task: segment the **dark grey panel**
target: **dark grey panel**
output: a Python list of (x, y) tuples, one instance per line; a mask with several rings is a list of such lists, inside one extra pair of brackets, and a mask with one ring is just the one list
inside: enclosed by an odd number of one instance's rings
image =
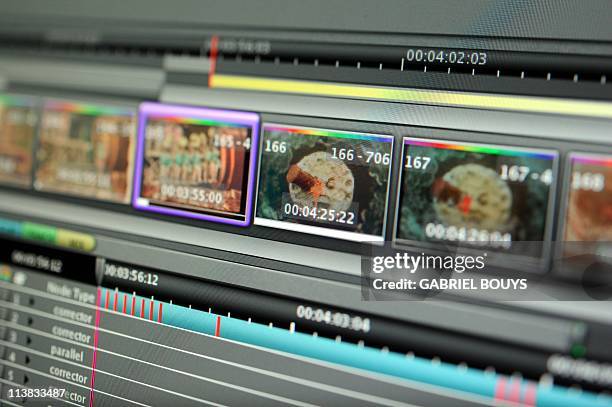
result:
[(67, 18), (83, 25), (84, 19), (101, 20), (114, 19), (149, 24), (156, 23), (231, 28), (284, 29), (368, 32), (409, 33), (556, 39), (608, 41), (612, 40), (612, 8), (606, 0), (594, 0), (586, 2), (579, 0), (523, 0), (505, 1), (472, 0), (466, 1), (421, 0), (387, 0), (383, 1), (361, 0), (317, 0), (311, 1), (289, 0), (270, 0), (253, 2), (234, 0), (219, 1), (205, 0), (158, 1), (138, 0), (76, 1), (62, 0), (51, 2), (43, 0), (4, 0), (0, 6), (0, 15)]
[(115, 65), (88, 63), (72, 63), (59, 60), (48, 60), (42, 61), (36, 58), (5, 58), (0, 58), (0, 89), (2, 89), (2, 80), (3, 76), (16, 83), (61, 88), (77, 91), (86, 91), (111, 93), (114, 95), (156, 98), (165, 80), (165, 75), (162, 70), (149, 67), (124, 67)]
[[(484, 309), (477, 304), (457, 303), (442, 301), (399, 301), (389, 308), (389, 302), (361, 301), (360, 286), (302, 275), (171, 251), (164, 249), (97, 235), (96, 255), (128, 263), (138, 262), (142, 266), (156, 268), (183, 275), (201, 278), (256, 290), (346, 308), (439, 328), (539, 347), (566, 350), (573, 322), (547, 316), (518, 314), (510, 310), (491, 308)], [(549, 310), (558, 314), (572, 315), (567, 310), (579, 313), (579, 317), (596, 319), (605, 318), (607, 322), (611, 315), (594, 303), (584, 303), (583, 307), (569, 305), (565, 310)], [(110, 218), (101, 211), (92, 210), (86, 218), (97, 219), (108, 225), (126, 224), (129, 228), (132, 222)], [(249, 247), (253, 250), (275, 249), (269, 242), (238, 236), (239, 240), (250, 239)], [(72, 223), (82, 222), (84, 218), (77, 219), (73, 208), (54, 206), (52, 212), (70, 214)], [(300, 259), (296, 258), (296, 262), (307, 265), (317, 255), (303, 247)], [(342, 253), (343, 260), (352, 263), (354, 257), (359, 262), (359, 257)], [(166, 235), (175, 233), (171, 224), (166, 224), (164, 228)], [(277, 248), (276, 251), (287, 252), (286, 248)], [(538, 301), (530, 306), (537, 310)], [(151, 220), (144, 220), (139, 229)], [(50, 202), (40, 203), (49, 208)], [(200, 236), (204, 237), (203, 229), (199, 229)], [(182, 227), (183, 235), (187, 234), (187, 229)], [(232, 244), (226, 239), (226, 244)], [(530, 331), (530, 335), (523, 334)]]

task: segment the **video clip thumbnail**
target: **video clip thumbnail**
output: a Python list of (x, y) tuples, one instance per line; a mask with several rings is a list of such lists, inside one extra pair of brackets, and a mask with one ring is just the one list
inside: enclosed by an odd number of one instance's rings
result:
[(265, 124), (262, 138), (259, 187), (255, 224), (260, 225), (354, 241), (383, 241), (385, 227), (393, 146), (393, 136), (388, 136), (270, 124)]
[(0, 94), (0, 182), (16, 186), (29, 187), (32, 181), (33, 151), (39, 115), (37, 99), (24, 96)]
[(569, 193), (565, 218), (565, 226), (564, 241), (579, 241), (588, 242), (603, 241), (612, 242), (612, 156), (606, 156), (593, 154), (571, 153), (569, 158), (571, 178), (569, 188)]
[(55, 100), (47, 100), (44, 104), (37, 157), (37, 165), (34, 186), (37, 190), (81, 196), (86, 198), (124, 203), (129, 202), (131, 188), (132, 160), (135, 141), (135, 109), (124, 107)]
[(142, 103), (140, 110), (140, 122), (135, 194), (133, 203), (136, 208), (165, 214), (243, 226), (248, 226), (251, 216), (254, 169), (256, 157), (259, 117), (255, 113), (167, 105), (156, 103)]
[(396, 230), (396, 241), (400, 244), (423, 246), (435, 248), (435, 242), (497, 249), (511, 253), (515, 242), (541, 242), (538, 244), (517, 244), (513, 254), (530, 258), (542, 258), (548, 236), (556, 175), (557, 152), (552, 151), (504, 146), (409, 138), (404, 138), (403, 160)]

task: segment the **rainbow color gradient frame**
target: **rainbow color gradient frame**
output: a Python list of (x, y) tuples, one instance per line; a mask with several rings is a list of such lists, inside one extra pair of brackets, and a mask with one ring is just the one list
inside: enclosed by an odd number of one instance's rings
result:
[(410, 137), (404, 137), (403, 144), (408, 145), (451, 150), (462, 151), (495, 155), (500, 155), (518, 157), (516, 156), (530, 157), (542, 159), (555, 159), (557, 155), (556, 151), (550, 150), (550, 151), (539, 149), (520, 147), (511, 147), (500, 145), (485, 144), (479, 143), (464, 142), (414, 138)]
[[(591, 153), (571, 152), (569, 156), (570, 165), (573, 166), (574, 163), (604, 167), (612, 167), (612, 155), (608, 154)], [(571, 166), (570, 170), (574, 168)]]
[(272, 124), (264, 123), (264, 131), (271, 131), (284, 132), (309, 136), (314, 136), (331, 137), (343, 139), (354, 139), (370, 141), (393, 143), (394, 139), (392, 136), (384, 135), (378, 135), (367, 133), (346, 131), (330, 130), (299, 126), (293, 126)]
[(35, 96), (30, 96), (18, 94), (12, 94), (0, 93), (0, 105), (10, 107), (29, 107), (38, 108), (40, 103), (40, 98)]
[(73, 113), (92, 116), (131, 116), (135, 115), (135, 109), (124, 106), (118, 106), (86, 103), (78, 101), (72, 101), (56, 99), (44, 99), (44, 110), (51, 111), (59, 111), (69, 113)]
[[(259, 139), (258, 135), (259, 129), (259, 117), (256, 113), (195, 107), (189, 107), (150, 102), (145, 102), (140, 105), (138, 124), (136, 160), (132, 204), (135, 209), (169, 215), (245, 227), (250, 225), (252, 217), (254, 190)], [(233, 124), (251, 127), (251, 135), (252, 139), (249, 160), (249, 166), (246, 191), (246, 204), (243, 220), (231, 219), (220, 216), (178, 209), (146, 204), (141, 199), (141, 193), (143, 170), (145, 137), (147, 120), (151, 116), (173, 120), (180, 120), (184, 122), (211, 124)]]

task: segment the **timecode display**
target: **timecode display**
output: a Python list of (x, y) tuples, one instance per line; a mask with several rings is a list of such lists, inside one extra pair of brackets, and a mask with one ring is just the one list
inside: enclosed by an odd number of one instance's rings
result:
[(283, 207), (284, 216), (305, 219), (310, 219), (318, 221), (334, 223), (345, 225), (355, 225), (355, 212), (351, 211), (337, 211), (333, 209), (321, 208), (306, 206), (307, 205), (301, 206), (294, 203), (286, 203)]
[(116, 278), (128, 281), (151, 286), (158, 286), (159, 275), (153, 273), (131, 268), (129, 267), (112, 264), (105, 264), (104, 275), (110, 278)]
[(410, 48), (406, 50), (405, 60), (410, 63), (434, 63), (452, 65), (476, 65), (483, 66), (487, 64), (488, 60), (488, 54), (486, 51), (466, 50), (444, 49), (418, 48)]
[(297, 318), (337, 327), (345, 329), (367, 333), (371, 330), (371, 322), (369, 318), (345, 313), (332, 311), (327, 309), (313, 307), (305, 305), (298, 305), (296, 309), (296, 314)]

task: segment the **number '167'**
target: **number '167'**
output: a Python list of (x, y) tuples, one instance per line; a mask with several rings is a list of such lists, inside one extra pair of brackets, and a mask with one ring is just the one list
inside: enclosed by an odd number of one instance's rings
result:
[(410, 169), (414, 169), (425, 170), (429, 164), (431, 160), (431, 158), (429, 157), (415, 156), (408, 155), (406, 158), (405, 164), (405, 168)]

